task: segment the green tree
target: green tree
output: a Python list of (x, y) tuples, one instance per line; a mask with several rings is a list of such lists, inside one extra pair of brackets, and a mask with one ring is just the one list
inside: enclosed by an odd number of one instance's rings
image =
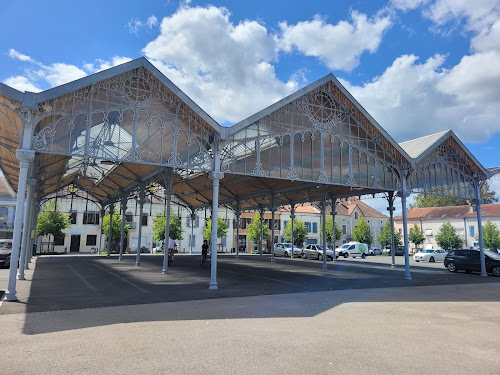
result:
[[(260, 243), (261, 237), (260, 213), (256, 213), (251, 222), (246, 228), (249, 236), (249, 239), (254, 243), (252, 244), (256, 244)], [(264, 222), (263, 225), (263, 241), (267, 241), (270, 237), (270, 235), (268, 227)]]
[[(119, 211), (115, 209), (114, 211), (112, 223), (112, 240), (118, 239), (118, 244), (112, 242), (112, 250), (116, 250), (119, 245), (119, 240), (121, 236), (121, 229), (122, 219), (120, 215), (119, 216)], [(109, 213), (104, 216), (102, 223), (102, 233), (107, 237), (109, 234), (109, 227), (110, 217)], [(124, 230), (125, 235), (127, 235), (129, 231), (129, 225), (125, 225)]]
[[(462, 205), (466, 205), (470, 203), (470, 201), (466, 199), (450, 197), (446, 197), (435, 195), (425, 195), (422, 193), (420, 193), (415, 196), (414, 202), (410, 205), (410, 209), (416, 208), (431, 207), (457, 206)], [(491, 191), (488, 182), (485, 182), (481, 189), (481, 198), (485, 204), (495, 203), (499, 201), (499, 200), (496, 196), (494, 191)]]
[[(155, 241), (162, 242), (165, 240), (165, 231), (166, 221), (165, 212), (161, 213), (163, 214), (158, 214), (153, 220), (153, 224), (152, 228), (154, 239)], [(177, 216), (171, 211), (170, 219), (169, 234), (170, 239), (177, 240), (183, 240), (183, 234), (185, 230), (181, 222), (181, 218)]]
[[(385, 224), (380, 234), (377, 239), (377, 240), (381, 245), (383, 247), (387, 247), (391, 245), (391, 234), (390, 221), (388, 220)], [(401, 234), (399, 231), (395, 231), (394, 234), (394, 244), (396, 247), (402, 245)]]
[[(307, 229), (304, 222), (301, 220), (297, 218), (293, 219), (294, 231), (294, 245), (298, 245), (301, 246), (307, 237), (308, 235)], [(287, 242), (291, 242), (292, 232), (292, 221), (290, 220), (285, 227), (284, 232), (284, 240)]]
[(354, 227), (353, 232), (353, 239), (358, 242), (364, 243), (370, 245), (373, 241), (373, 237), (370, 228), (363, 218), (361, 217), (356, 226)]
[(408, 236), (409, 241), (415, 244), (415, 247), (417, 247), (425, 241), (425, 235), (424, 237), (422, 230), (418, 227), (419, 226), (415, 223), (413, 227), (411, 227), (409, 233), (409, 238)]
[[(50, 201), (46, 204), (45, 204), (38, 216), (37, 225), (37, 236), (43, 237), (44, 236), (49, 236), (49, 241), (51, 234), (54, 238), (64, 238), (65, 236), (63, 230), (68, 228), (71, 224), (70, 223), (70, 214), (64, 214), (58, 211), (58, 207), (56, 207), (55, 201)], [(53, 243), (53, 251), (54, 249), (54, 241)]]
[(463, 244), (463, 242), (459, 235), (457, 234), (455, 229), (449, 221), (442, 225), (436, 237), (436, 241), (438, 245), (442, 248), (446, 250), (461, 248)]
[[(228, 230), (228, 225), (227, 223), (222, 217), (218, 216), (217, 223), (217, 238), (223, 238), (227, 236)], [(210, 241), (211, 239), (212, 223), (212, 219), (209, 219), (206, 223), (205, 227), (203, 231), (203, 236), (205, 240)]]
[[(333, 235), (333, 224), (332, 226), (333, 219), (330, 215), (326, 220), (326, 238), (327, 242), (332, 243), (336, 242), (336, 241), (340, 240), (341, 236), (342, 236), (342, 232), (339, 228), (337, 222), (335, 222), (335, 238), (334, 242), (332, 239)], [(320, 236), (322, 237), (323, 230), (323, 226), (321, 223), (320, 228)]]
[[(486, 223), (483, 227), (483, 246), (488, 249), (497, 251), (500, 247), (500, 231), (498, 227), (489, 220), (488, 219)], [(474, 236), (478, 242), (479, 240), (479, 235)]]

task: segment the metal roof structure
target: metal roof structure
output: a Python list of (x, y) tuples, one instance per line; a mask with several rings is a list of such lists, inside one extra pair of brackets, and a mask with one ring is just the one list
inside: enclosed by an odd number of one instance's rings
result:
[[(141, 58), (39, 93), (22, 93), (0, 83), (0, 166), (10, 186), (17, 191), (18, 209), (22, 209), (25, 197), (27, 202), (46, 200), (69, 188), (87, 193), (104, 208), (129, 197), (138, 197), (143, 202), (145, 189), (160, 184), (165, 188), (167, 203), (173, 193), (176, 201), (194, 211), (209, 206), (217, 216), (217, 205), (231, 206), (235, 211), (273, 209), (281, 205), (318, 201), (323, 205), (330, 199), (379, 193), (400, 194), (404, 203), (409, 193), (415, 192), (465, 198), (475, 198), (478, 186), (491, 175), (473, 156), (453, 132), (449, 131), (398, 144), (349, 93), (334, 76), (330, 74), (231, 127), (222, 127), (145, 58)], [(17, 215), (13, 243), (17, 246), (21, 233), (22, 215)], [(216, 242), (216, 223), (212, 229), (213, 247)], [(211, 286), (215, 279), (213, 266)]]
[[(40, 196), (48, 196), (71, 184), (87, 191), (104, 204), (116, 199), (125, 192), (131, 193), (141, 184), (156, 180), (163, 184), (162, 167), (175, 170), (173, 187), (179, 198), (194, 209), (211, 204), (211, 184), (206, 173), (215, 169), (214, 154), (220, 153), (220, 170), (226, 174), (221, 183), (221, 204), (234, 205), (238, 202), (248, 209), (269, 205), (273, 199), (277, 204), (321, 199), (320, 185), (327, 189), (327, 195), (340, 197), (401, 190), (400, 170), (414, 167), (418, 161), (446, 137), (458, 140), (452, 132), (444, 132), (397, 144), (335, 78), (330, 74), (250, 117), (230, 127), (222, 127), (143, 57), (38, 94), (20, 92), (4, 85), (0, 86), (1, 121), (0, 126), (3, 135), (0, 139), (1, 167), (10, 185), (16, 190), (18, 179), (17, 149), (29, 149), (36, 152), (35, 167)], [(466, 154), (477, 171), (487, 173), (460, 142), (457, 148)], [(23, 124), (33, 132), (31, 142), (22, 147)]]

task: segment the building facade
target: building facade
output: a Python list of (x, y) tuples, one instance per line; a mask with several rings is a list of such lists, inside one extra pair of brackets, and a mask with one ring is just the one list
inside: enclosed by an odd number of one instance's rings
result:
[[(440, 248), (436, 241), (436, 236), (439, 232), (442, 225), (449, 221), (455, 229), (457, 233), (462, 239), (464, 248), (475, 248), (479, 246), (477, 238), (478, 230), (477, 214), (475, 206), (464, 205), (462, 206), (438, 207), (417, 208), (408, 210), (407, 215), (408, 231), (416, 224), (422, 231), (425, 237), (425, 242), (418, 248), (431, 249), (438, 249)], [(481, 207), (481, 218), (483, 227), (488, 219), (500, 228), (500, 204), (483, 204)], [(403, 231), (403, 226), (402, 217), (395, 217), (395, 230)], [(416, 251), (415, 245), (410, 242), (410, 248), (412, 252)]]

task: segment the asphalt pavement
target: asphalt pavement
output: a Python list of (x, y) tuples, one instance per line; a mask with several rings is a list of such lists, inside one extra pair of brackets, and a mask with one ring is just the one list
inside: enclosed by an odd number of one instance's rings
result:
[[(211, 270), (199, 267), (198, 256), (177, 256), (167, 276), (161, 274), (161, 256), (142, 256), (141, 266), (135, 267), (132, 256), (120, 262), (115, 258), (81, 256), (39, 257), (26, 273), (27, 280), (18, 282), (19, 302), (3, 302), (0, 308), (1, 345), (3, 359), (1, 374), (113, 374), (117, 373), (224, 374), (429, 374), (500, 374), (500, 279), (476, 274), (450, 273), (440, 264), (415, 264), (412, 268), (412, 281), (404, 280), (403, 257), (397, 257), (398, 267), (390, 269), (390, 258), (382, 256), (329, 262), (327, 271), (321, 269), (321, 261), (279, 258), (271, 266), (269, 257), (244, 256), (237, 260), (232, 256), (219, 256), (218, 290), (207, 290)], [(7, 270), (0, 270), (0, 289), (5, 288)]]

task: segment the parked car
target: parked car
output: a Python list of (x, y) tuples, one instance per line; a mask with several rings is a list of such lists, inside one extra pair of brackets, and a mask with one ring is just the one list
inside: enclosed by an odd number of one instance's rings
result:
[[(288, 243), (276, 243), (274, 246), (274, 254), (275, 256), (279, 256), (290, 257), (292, 252), (292, 244)], [(301, 256), (302, 252), (303, 251), (299, 248), (295, 246), (293, 246), (293, 256)]]
[(423, 250), (415, 254), (414, 255), (413, 257), (416, 262), (425, 261), (431, 262), (440, 261), (438, 262), (444, 261), (445, 258), (447, 253), (445, 250), (438, 250), (426, 249), (428, 250)]
[(10, 239), (1, 239), (0, 242), (0, 266), (9, 267), (10, 267), (10, 263), (12, 248), (12, 240)]
[[(461, 249), (459, 250), (453, 250), (449, 251), (444, 260), (444, 266), (451, 272), (456, 272), (459, 270), (463, 270), (467, 272), (481, 272), (480, 251), (478, 250)], [(486, 272), (491, 273), (495, 276), (500, 277), (500, 255), (490, 250), (484, 250), (485, 260)]]
[[(323, 258), (323, 246), (321, 245), (315, 244), (312, 244), (308, 245), (302, 249), (302, 258), (306, 259), (308, 258), (312, 258), (322, 260)], [(334, 252), (330, 249), (326, 247), (326, 253), (327, 259), (329, 259), (333, 260), (333, 256)], [(338, 254), (336, 254), (337, 259), (338, 258)]]
[[(395, 255), (398, 256), (403, 256), (404, 254), (404, 246), (397, 246), (396, 248)], [(383, 254), (391, 255), (391, 248), (389, 247), (390, 248), (386, 248), (383, 250)]]
[(336, 249), (336, 252), (338, 252), (338, 255), (347, 258), (351, 255), (354, 258), (358, 257), (358, 256), (364, 259), (368, 253), (368, 246), (365, 244), (358, 242), (349, 242)]
[(382, 250), (379, 248), (371, 248), (373, 249), (369, 249), (368, 254), (369, 255), (380, 255), (382, 254)]

